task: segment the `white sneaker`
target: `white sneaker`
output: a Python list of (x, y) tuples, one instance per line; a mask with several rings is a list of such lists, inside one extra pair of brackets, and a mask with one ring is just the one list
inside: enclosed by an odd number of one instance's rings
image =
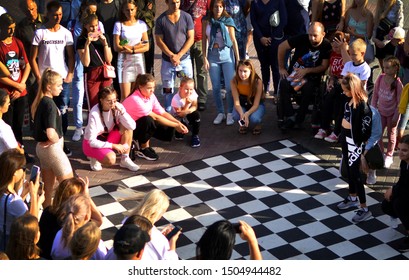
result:
[(96, 159), (94, 158), (90, 158), (90, 166), (91, 170), (96, 171), (100, 171), (102, 170), (102, 166), (100, 162)]
[(376, 176), (376, 170), (374, 170), (370, 169), (367, 176), (366, 183), (368, 185), (374, 185), (376, 182), (377, 177)]
[(227, 116), (226, 121), (226, 125), (230, 125), (229, 126), (234, 124), (234, 121), (232, 113), (228, 113)]
[(121, 159), (120, 164), (121, 167), (129, 169), (131, 171), (138, 171), (140, 167), (136, 164), (128, 157)]
[(393, 163), (393, 157), (389, 156), (386, 156), (385, 158), (384, 167), (386, 168), (390, 168), (390, 167)]
[(316, 139), (323, 139), (328, 136), (327, 135), (327, 134), (325, 130), (320, 128), (317, 133), (314, 137)]
[(215, 119), (214, 118), (213, 124), (217, 125), (222, 123), (222, 120), (223, 122), (226, 118), (225, 114), (221, 113), (219, 113)]
[(225, 99), (226, 97), (226, 93), (227, 93), (226, 89), (221, 89), (220, 91), (222, 99)]
[(82, 135), (83, 135), (83, 129), (81, 128), (76, 128), (74, 133), (72, 137), (72, 140), (76, 142), (80, 140)]

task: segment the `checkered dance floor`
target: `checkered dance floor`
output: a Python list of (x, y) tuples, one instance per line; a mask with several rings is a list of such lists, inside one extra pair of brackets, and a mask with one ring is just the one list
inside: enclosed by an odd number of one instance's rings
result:
[[(157, 224), (158, 227), (171, 223), (182, 227), (183, 231), (177, 243), (177, 251), (181, 259), (194, 259), (196, 244), (208, 225), (218, 220), (227, 219), (233, 222), (243, 220), (250, 224), (255, 230), (264, 259), (312, 259), (316, 260), (331, 259), (409, 259), (409, 253), (402, 254), (394, 249), (404, 235), (404, 230), (401, 224), (396, 230), (389, 226), (390, 218), (382, 213), (379, 202), (384, 195), (367, 188), (367, 203), (374, 216), (366, 221), (358, 224), (351, 222), (355, 209), (340, 211), (336, 206), (347, 195), (347, 183), (340, 178), (337, 168), (307, 151), (302, 147), (292, 142), (285, 140), (252, 147), (181, 165), (136, 176), (109, 184), (91, 188), (90, 193), (105, 218), (102, 227), (103, 238), (108, 248), (112, 247), (112, 239), (124, 216), (124, 212), (136, 206), (135, 194), (142, 194), (154, 188), (162, 189), (171, 199), (171, 204), (166, 214)], [(249, 254), (247, 245), (238, 235), (232, 259), (247, 259)]]

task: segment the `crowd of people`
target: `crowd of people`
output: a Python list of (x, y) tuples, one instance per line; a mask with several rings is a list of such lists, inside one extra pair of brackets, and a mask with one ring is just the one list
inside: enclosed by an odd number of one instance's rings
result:
[[(25, 0), (26, 17), (18, 24), (7, 12), (0, 15), (0, 168), (4, 174), (0, 182), (0, 222), (4, 225), (0, 232), (0, 249), (13, 259), (177, 259), (176, 243), (181, 231), (167, 239), (172, 227), (159, 230), (154, 225), (169, 208), (169, 198), (160, 190), (149, 192), (114, 237), (114, 248), (108, 253), (101, 239), (101, 215), (89, 195), (87, 180), (76, 179), (69, 158), (72, 154), (64, 139), (68, 129), (68, 109), (72, 101), (75, 130), (72, 141), (82, 141), (82, 152), (89, 159), (91, 171), (100, 171), (103, 167), (116, 164), (118, 153), (121, 167), (134, 171), (140, 170), (134, 159), (158, 160), (159, 156), (149, 143), (152, 137), (165, 141), (182, 140), (189, 134), (191, 148), (200, 147), (200, 112), (207, 110), (207, 74), (210, 78), (216, 115), (213, 124), (237, 125), (239, 134), (246, 134), (250, 127), (253, 135), (260, 135), (265, 111), (265, 96), (270, 93), (276, 98), (278, 127), (284, 132), (302, 127), (313, 104), (311, 124), (317, 131), (314, 137), (333, 143), (340, 141), (349, 189), (346, 198), (336, 206), (341, 210), (360, 206), (352, 222), (363, 222), (373, 215), (367, 206), (362, 171), (367, 173), (366, 184), (376, 184), (376, 168), (366, 169), (365, 154), (374, 147), (380, 147), (384, 168), (390, 168), (397, 145), (401, 161), (399, 183), (386, 192), (382, 209), (394, 218), (399, 218), (409, 235), (407, 203), (408, 198), (409, 142), (404, 132), (409, 116), (409, 34), (403, 28), (403, 4), (401, 0), (378, 0), (375, 13), (368, 9), (368, 0), (354, 0), (348, 8), (345, 0), (195, 0), (166, 0), (167, 10), (160, 15), (155, 14), (155, 1), (115, 0), (78, 0), (63, 4), (59, 1), (46, 1), (44, 17), (37, 8), (45, 1)], [(209, 227), (197, 245), (197, 259), (230, 259), (237, 233), (248, 242), (250, 259), (262, 259), (253, 229), (242, 220), (236, 226), (227, 221), (219, 221)], [(41, 175), (25, 183), (25, 164), (35, 160), (23, 150), (23, 121), (28, 109), (32, 135), (37, 143), (35, 151), (41, 167)], [(162, 53), (160, 68), (163, 105), (155, 94), (153, 56), (155, 44)], [(261, 69), (259, 77), (251, 59), (246, 58), (248, 38), (251, 32)], [(373, 69), (368, 65), (377, 59), (382, 71), (374, 83)], [(398, 250), (409, 251), (409, 237), (406, 237)], [(387, 129), (388, 144), (384, 152), (383, 133)], [(88, 112), (87, 123), (84, 129), (83, 111)]]

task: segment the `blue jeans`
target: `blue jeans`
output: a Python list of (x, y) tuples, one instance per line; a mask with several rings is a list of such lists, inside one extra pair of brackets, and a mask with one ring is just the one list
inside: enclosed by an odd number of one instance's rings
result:
[(220, 91), (221, 89), (221, 73), (223, 70), (223, 75), (225, 82), (226, 95), (227, 105), (227, 113), (232, 113), (233, 109), (233, 100), (231, 92), (230, 82), (234, 76), (235, 70), (235, 61), (233, 52), (232, 48), (225, 47), (223, 48), (214, 48), (208, 52), (209, 69), (209, 73), (212, 85), (213, 95), (218, 113), (225, 113), (223, 102)]
[(73, 110), (75, 127), (78, 128), (82, 128), (83, 122), (82, 110), (83, 106), (84, 92), (85, 92), (84, 85), (84, 81), (83, 66), (79, 58), (78, 54), (76, 54), (75, 68), (74, 75), (72, 83), (72, 92)]
[(67, 131), (68, 127), (68, 110), (70, 99), (70, 92), (72, 84), (73, 83), (67, 83), (63, 82), (63, 89), (58, 97), (54, 97), (54, 101), (61, 113), (62, 119), (62, 127), (64, 135)]
[[(261, 123), (263, 118), (265, 114), (265, 107), (264, 103), (260, 103), (256, 111), (252, 113), (249, 117), (249, 124), (252, 124), (257, 125)], [(234, 109), (233, 112), (233, 119), (237, 122), (239, 119), (240, 121), (240, 116), (236, 109)], [(242, 106), (243, 113), (245, 113), (247, 110)]]
[(177, 76), (177, 72), (183, 72), (184, 75), (191, 78), (193, 77), (193, 71), (192, 64), (190, 56), (188, 56), (180, 62), (179, 66), (175, 66), (170, 62), (166, 61), (162, 59), (161, 72), (162, 84), (163, 92), (165, 95), (165, 108), (167, 112), (171, 112), (171, 103), (174, 93), (175, 80)]

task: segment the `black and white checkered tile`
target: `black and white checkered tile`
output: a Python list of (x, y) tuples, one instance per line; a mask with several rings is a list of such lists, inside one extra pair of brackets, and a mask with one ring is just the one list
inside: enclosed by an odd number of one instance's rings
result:
[[(171, 198), (171, 206), (156, 226), (165, 225), (169, 223), (180, 225), (183, 229), (183, 234), (179, 237), (177, 251), (181, 259), (194, 259), (196, 244), (208, 225), (218, 220), (227, 219), (233, 222), (243, 220), (250, 224), (255, 230), (264, 259), (409, 259), (409, 253), (402, 254), (394, 249), (404, 236), (404, 230), (401, 224), (398, 229), (393, 229), (389, 226), (390, 218), (382, 213), (379, 202), (384, 195), (367, 188), (367, 203), (374, 216), (363, 223), (356, 224), (351, 221), (356, 209), (340, 211), (336, 206), (347, 195), (347, 183), (339, 177), (339, 172), (334, 166), (310, 153), (300, 146), (290, 141), (285, 140), (256, 146), (169, 168), (148, 173), (105, 185), (91, 188), (90, 193), (105, 218), (102, 226), (103, 238), (108, 248), (112, 247), (112, 239), (124, 216), (124, 212), (136, 206), (135, 194), (144, 193), (154, 188), (162, 189)], [(237, 235), (233, 259), (249, 258), (248, 245)]]

